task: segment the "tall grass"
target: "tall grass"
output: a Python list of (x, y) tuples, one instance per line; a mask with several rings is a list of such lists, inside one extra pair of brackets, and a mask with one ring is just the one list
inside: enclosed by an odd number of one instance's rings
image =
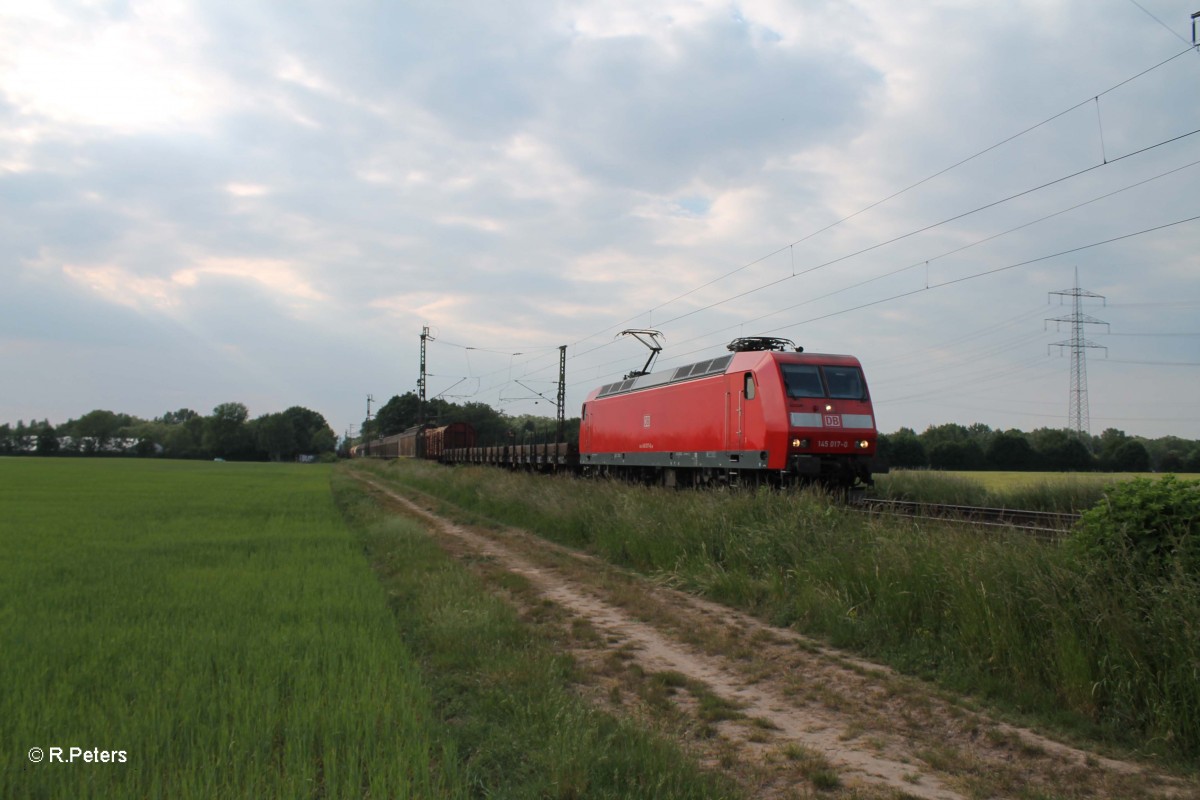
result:
[[(397, 635), (384, 594), (330, 500), (329, 467), (100, 460), (49, 460), (0, 458), (0, 738), (0, 795), (16, 798), (167, 797), (466, 797), (469, 788), (454, 753), (442, 742), (431, 696), (414, 657)], [(50, 763), (51, 747), (124, 752), (124, 763)], [(48, 760), (34, 764), (26, 753), (41, 747)]]
[(484, 517), (527, 527), (550, 539), (588, 549), (618, 564), (669, 578), (674, 583), (945, 683), (1127, 746), (1184, 759), (1200, 757), (1200, 679), (1200, 576), (1183, 574), (1151, 591), (1131, 584), (1097, 583), (1065, 547), (1028, 541), (1020, 537), (989, 538), (973, 530), (925, 530), (920, 523), (868, 520), (811, 493), (672, 492), (605, 482), (544, 478), (485, 470), (407, 463), (373, 467), (393, 479), (445, 498)]

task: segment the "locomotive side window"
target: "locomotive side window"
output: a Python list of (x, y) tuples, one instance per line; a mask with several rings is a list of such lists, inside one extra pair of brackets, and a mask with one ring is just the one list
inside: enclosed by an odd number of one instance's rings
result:
[(747, 400), (753, 400), (755, 397), (755, 385), (754, 378), (752, 373), (745, 373), (744, 380), (744, 395)]
[(819, 397), (824, 397), (825, 393), (818, 367), (814, 365), (780, 363), (788, 396), (792, 398)]
[(855, 367), (825, 366), (823, 369), (829, 390), (829, 396), (833, 398), (854, 399), (865, 399), (862, 376), (859, 369)]

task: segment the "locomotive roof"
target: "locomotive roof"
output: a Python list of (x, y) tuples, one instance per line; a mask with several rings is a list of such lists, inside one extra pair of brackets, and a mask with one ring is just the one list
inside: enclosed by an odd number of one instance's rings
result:
[(810, 363), (828, 359), (846, 360), (857, 363), (852, 356), (814, 353), (789, 353), (778, 351), (747, 351), (743, 353), (736, 353), (614, 382), (601, 386), (594, 397), (601, 398), (667, 384), (696, 379), (726, 373), (735, 356), (753, 356), (756, 363), (763, 355), (776, 361), (784, 361), (800, 363)]

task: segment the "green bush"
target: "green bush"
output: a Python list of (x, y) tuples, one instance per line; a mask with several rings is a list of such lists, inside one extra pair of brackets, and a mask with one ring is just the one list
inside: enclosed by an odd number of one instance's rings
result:
[(1200, 641), (1195, 623), (1200, 616), (1200, 484), (1165, 476), (1158, 480), (1140, 478), (1109, 486), (1102, 501), (1084, 514), (1064, 551), (1078, 560), (1081, 574), (1074, 590), (1078, 619), (1091, 622), (1083, 637), (1084, 648), (1097, 666), (1090, 695), (1107, 725), (1142, 731), (1178, 752), (1194, 755), (1200, 750), (1200, 682), (1196, 681), (1195, 665), (1200, 663)]
[(1129, 577), (1142, 580), (1161, 578), (1171, 574), (1200, 575), (1200, 483), (1180, 481), (1172, 474), (1157, 480), (1141, 478), (1116, 484), (1106, 489), (1104, 499), (1083, 515), (1073, 536), (1073, 543), (1089, 566), (1105, 572), (1116, 566), (1129, 571)]

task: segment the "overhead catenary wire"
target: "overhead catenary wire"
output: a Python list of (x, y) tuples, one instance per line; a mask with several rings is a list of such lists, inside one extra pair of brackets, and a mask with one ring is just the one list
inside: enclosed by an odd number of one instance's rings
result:
[[(1200, 134), (1200, 128), (1128, 154), (1104, 162), (1008, 196), (931, 224), (800, 271), (730, 297), (680, 315), (659, 323), (664, 326), (726, 303), (775, 286), (793, 279), (903, 240), (1032, 193), (1085, 174), (1127, 158), (1147, 152), (1156, 148), (1193, 135)], [(925, 262), (919, 262), (904, 269), (910, 269)]]
[[(1063, 250), (965, 276), (894, 294), (887, 297), (863, 303), (855, 306), (834, 311), (791, 324), (767, 330), (765, 334), (776, 334), (818, 321), (920, 294), (1006, 271), (1060, 257), (1177, 226), (1195, 222), (1200, 219), (1200, 215), (1187, 218)], [(676, 355), (676, 358), (692, 353)]]
[[(766, 330), (767, 334), (778, 333), (818, 321), (929, 291), (1052, 259), (1183, 224), (1194, 222), (1200, 219), (1200, 215), (1091, 243), (988, 270), (899, 293), (880, 299), (815, 317), (797, 323)], [(689, 355), (698, 351), (682, 355)]]
[[(1200, 161), (1194, 161), (1187, 164), (1131, 184), (1011, 228), (903, 267), (890, 270), (858, 282), (774, 311), (719, 329), (715, 332), (728, 332), (740, 326), (762, 321), (772, 316), (794, 310), (803, 306), (893, 276), (967, 250), (982, 244), (1102, 200), (1198, 165)], [(685, 344), (697, 339), (684, 339), (679, 344)], [(925, 288), (929, 288), (929, 277), (926, 273)]]
[[(889, 201), (917, 187), (973, 160), (995, 149), (1055, 120), (1089, 102), (1098, 102), (1098, 98), (1156, 69), (1174, 60), (1187, 51), (1185, 50), (1137, 74), (1108, 88), (1105, 91), (1091, 97), (1086, 100), (1052, 116), (1035, 125), (1029, 127), (1024, 130), (1006, 138), (974, 154), (930, 175), (929, 176), (866, 206), (854, 213), (846, 216), (818, 230), (814, 231), (775, 251), (728, 272), (717, 278), (707, 282), (673, 298), (654, 306), (644, 313), (651, 313), (662, 309), (667, 306), (714, 284), (741, 271), (782, 252), (785, 248), (789, 250), (789, 259), (792, 265), (791, 272), (794, 274), (788, 277), (793, 277), (822, 268), (854, 256), (855, 255), (861, 255), (865, 250), (856, 252), (824, 264), (820, 264), (803, 271), (797, 272), (795, 268), (794, 259), (794, 249), (795, 245), (800, 244), (809, 239), (838, 225)], [(1046, 256), (1017, 263), (959, 278), (929, 285), (918, 291), (912, 291), (899, 293), (886, 298), (844, 309), (785, 326), (776, 328), (775, 331), (787, 330), (795, 327), (842, 314), (877, 305), (894, 300), (898, 300), (919, 293), (919, 291), (925, 291), (950, 285), (997, 272), (1021, 266), (1056, 257), (1090, 247), (1094, 247), (1113, 242), (1126, 238), (1155, 230), (1159, 230), (1194, 220), (1194, 216), (1193, 218), (1179, 221), (1133, 233), (1127, 235), (1122, 237), (1117, 237), (1077, 248), (1060, 252)], [(916, 230), (895, 239), (880, 243), (866, 249), (871, 250), (897, 241), (901, 238), (906, 238), (925, 231), (939, 224), (945, 224), (981, 210), (998, 204), (1030, 193), (1037, 190), (1085, 173), (1103, 166), (1113, 163), (1118, 160), (1127, 158), (1149, 150), (1172, 142), (1200, 132), (1199, 130), (1186, 133), (1174, 138), (1165, 140), (1147, 148), (1120, 156), (1116, 159), (1109, 159), (1105, 158), (1104, 163), (1092, 166), (1084, 170), (1043, 185), (996, 201), (990, 204), (944, 220), (940, 223), (936, 223), (932, 226)], [(793, 309), (811, 302), (816, 299), (823, 299), (837, 293), (849, 290), (900, 272), (914, 268), (920, 264), (914, 264), (868, 280), (859, 282), (850, 286), (808, 301), (771, 312), (767, 314), (748, 321), (744, 321), (738, 325), (748, 324), (785, 311)], [(549, 369), (551, 365), (547, 363), (543, 366), (538, 367), (535, 363), (541, 360), (535, 357), (523, 358), (521, 366), (522, 373), (521, 376), (527, 378), (544, 370)], [(730, 301), (743, 297), (747, 294), (767, 288), (777, 284), (781, 281), (774, 281), (750, 292), (739, 293), (713, 306), (708, 306), (703, 309), (697, 309), (669, 320), (665, 323), (659, 322), (660, 325), (676, 321), (685, 317)], [(502, 355), (509, 355), (514, 358), (520, 356), (534, 356), (530, 351), (535, 348), (527, 348), (511, 352), (490, 348), (472, 348), (462, 345), (454, 345), (468, 349), (477, 349), (486, 352), (496, 353)], [(593, 352), (612, 345), (614, 343), (610, 342), (593, 348), (590, 348), (582, 352), (574, 352), (574, 348), (570, 356), (573, 360), (577, 360)], [(595, 337), (612, 328), (605, 328), (598, 332), (582, 338), (574, 344), (577, 345)], [(480, 378), (493, 376), (504, 372), (504, 369), (499, 369), (487, 373), (483, 373)], [(503, 384), (498, 387), (493, 385), (484, 390), (489, 393), (503, 390)], [(694, 350), (689, 353), (680, 354), (669, 360), (675, 360), (700, 351)], [(643, 316), (639, 314), (619, 324), (624, 324), (641, 316)], [(986, 241), (1004, 234), (996, 234), (986, 240), (979, 241)], [(947, 255), (965, 248), (960, 248), (943, 255)], [(1089, 203), (1102, 198), (1093, 198)], [(1171, 170), (1174, 172), (1187, 167), (1181, 167), (1176, 170)], [(1105, 197), (1110, 196), (1116, 192), (1102, 196)], [(1026, 225), (1033, 224), (1037, 221), (1026, 223)], [(572, 386), (577, 386), (579, 383), (573, 383)], [(550, 346), (545, 346), (545, 349), (549, 350)], [(512, 371), (511, 363), (508, 371)], [(1057, 213), (1066, 213), (1066, 210)], [(937, 255), (934, 259), (942, 257)], [(1009, 229), (1012, 230), (1018, 230), (1019, 228)], [(1075, 206), (1071, 208), (1076, 208), (1080, 206)], [(685, 341), (694, 341), (694, 339)], [(454, 343), (447, 343), (452, 345)], [(1191, 164), (1186, 166), (1192, 166)], [(1048, 217), (1042, 219), (1050, 218)]]
[[(886, 240), (796, 272), (794, 268), (790, 274), (686, 312), (656, 324), (664, 326), (777, 286), (794, 279), (914, 236), (1072, 179), (1200, 133), (1200, 129), (1195, 129), (1106, 161), (1021, 191)], [(854, 288), (928, 263), (1048, 219), (1192, 167), (1200, 162), (1194, 161), (1060, 211), (964, 246), (892, 271), (847, 288)], [(756, 321), (838, 293), (844, 289), (784, 309), (780, 309), (748, 322)], [(610, 346), (612, 341), (572, 355), (573, 360)], [(651, 311), (663, 308), (667, 303), (656, 307)], [(729, 330), (737, 325), (723, 329)]]
[[(477, 381), (477, 385), (474, 391), (467, 394), (457, 395), (447, 395), (452, 386), (435, 395), (435, 398), (451, 396), (463, 398), (498, 396), (503, 392), (504, 388), (514, 382), (511, 373), (511, 365), (475, 375), (471, 374), (467, 376), (431, 375), (427, 377), (441, 377), (447, 380), (457, 378), (456, 386), (464, 380), (469, 379)], [(470, 364), (470, 352), (481, 352), (513, 357), (525, 355), (540, 357), (549, 356), (558, 350), (557, 346), (534, 345), (525, 345), (503, 348), (496, 346), (486, 347), (470, 345), (439, 339), (437, 344), (462, 350), (468, 369), (468, 373), (473, 373)], [(485, 380), (505, 372), (509, 373), (505, 380), (488, 386), (483, 385)]]
[(615, 329), (626, 325), (644, 315), (652, 313), (777, 255), (784, 251), (832, 229), (956, 169), (965, 165), (1062, 117), (1108, 94), (1161, 68), (1194, 49), (1190, 44), (1186, 49), (1111, 86), (1104, 90), (970, 155), (860, 209), (772, 251), (640, 313), (584, 337), (574, 342), (575, 346)]

